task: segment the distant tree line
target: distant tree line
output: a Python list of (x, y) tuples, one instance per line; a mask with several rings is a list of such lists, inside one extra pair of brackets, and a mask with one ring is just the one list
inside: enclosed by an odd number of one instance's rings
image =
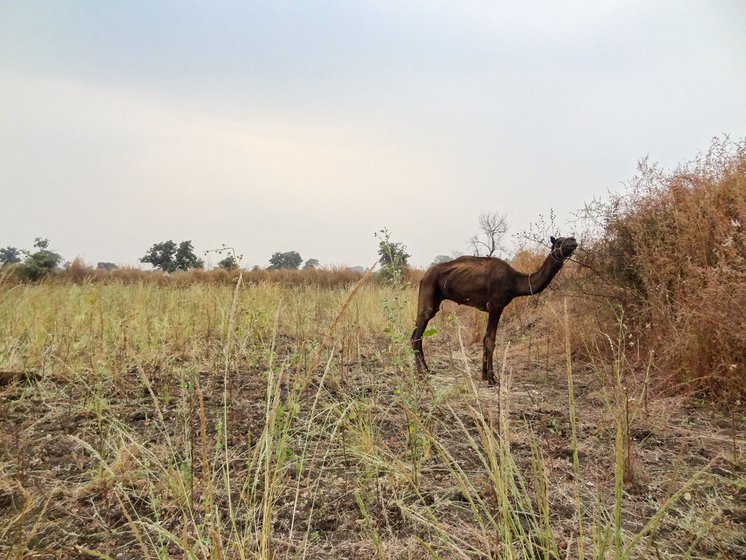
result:
[[(10, 246), (0, 248), (0, 268), (14, 266), (23, 277), (30, 280), (37, 280), (60, 270), (61, 256), (49, 248), (49, 239), (36, 237), (32, 251), (23, 250)], [(198, 257), (191, 240), (178, 241), (168, 240), (153, 244), (139, 261), (167, 273), (204, 268), (204, 260)], [(379, 241), (378, 253), (381, 270), (379, 275), (384, 281), (397, 283), (406, 277), (410, 255), (402, 242), (392, 241), (390, 231), (384, 228), (374, 234)], [(485, 213), (480, 216), (480, 231), (469, 242), (476, 254), (491, 256), (503, 249), (502, 240), (507, 228), (505, 217), (495, 213)], [(314, 269), (320, 266), (319, 260), (315, 258), (304, 260), (296, 250), (274, 252), (269, 260), (268, 270), (285, 270)], [(206, 252), (216, 252), (221, 256), (228, 249), (229, 254), (217, 262), (217, 267), (231, 271), (239, 268), (241, 257), (236, 255), (232, 248), (223, 245), (221, 249)], [(119, 267), (113, 262), (99, 261), (96, 268), (100, 270), (112, 271)], [(452, 259), (446, 255), (437, 255), (430, 266)], [(363, 270), (360, 266), (352, 268)]]
[[(0, 268), (14, 267), (21, 276), (29, 280), (36, 280), (61, 270), (62, 256), (49, 249), (50, 241), (45, 238), (36, 238), (33, 245), (35, 250), (25, 250), (10, 246), (0, 248)], [(167, 273), (204, 268), (204, 261), (196, 255), (191, 239), (176, 243), (172, 239), (153, 244), (139, 261)], [(314, 269), (320, 266), (319, 259), (309, 258), (304, 262), (297, 250), (285, 252), (275, 252), (269, 260), (268, 270), (299, 269), (302, 264), (304, 269)], [(217, 263), (218, 267), (227, 270), (236, 270), (239, 266), (240, 257), (231, 250), (230, 254)], [(109, 271), (118, 269), (118, 265), (112, 262), (98, 261), (96, 269)], [(216, 252), (221, 253), (229, 248), (224, 246)]]
[[(204, 268), (204, 261), (196, 256), (191, 241), (183, 241), (178, 244), (170, 240), (154, 244), (140, 260), (140, 262), (149, 264), (165, 272), (185, 271), (191, 269), (199, 269)], [(275, 252), (269, 260), (268, 270), (291, 269), (299, 269), (303, 263), (303, 259), (297, 251), (288, 251), (286, 252)], [(233, 270), (239, 268), (239, 259), (232, 253), (217, 263), (218, 267), (228, 270)], [(313, 257), (305, 261), (303, 269), (316, 268), (321, 264)], [(222, 253), (226, 249), (225, 245), (218, 253)]]

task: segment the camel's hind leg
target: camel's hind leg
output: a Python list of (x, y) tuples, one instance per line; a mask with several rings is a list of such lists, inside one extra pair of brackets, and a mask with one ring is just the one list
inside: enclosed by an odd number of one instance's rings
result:
[(427, 327), (428, 322), (435, 316), (439, 309), (441, 299), (434, 281), (430, 281), (426, 276), (420, 283), (418, 302), (418, 309), (416, 323), (416, 327), (411, 336), (411, 346), (414, 352), (416, 370), (420, 371), (424, 370), (429, 371), (424, 357), (422, 337)]

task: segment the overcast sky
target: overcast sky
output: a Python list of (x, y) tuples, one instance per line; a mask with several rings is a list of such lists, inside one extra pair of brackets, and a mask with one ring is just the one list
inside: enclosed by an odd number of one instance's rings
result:
[(643, 155), (670, 167), (705, 149), (715, 135), (746, 136), (746, 1), (601, 2), (389, 1), (288, 2), (4, 1), (0, 6), (0, 245), (30, 248), (36, 235), (50, 238), (52, 248), (67, 258), (134, 264), (155, 241), (192, 239), (198, 252), (227, 243), (245, 255), (244, 265), (265, 265), (273, 251), (296, 250), (325, 264), (369, 265), (377, 258), (374, 232), (385, 226), (408, 247), (415, 265), (428, 265), (435, 255), (465, 249), (482, 210), (505, 212), (514, 234), (554, 208), (563, 234), (570, 233), (572, 212), (631, 178)]

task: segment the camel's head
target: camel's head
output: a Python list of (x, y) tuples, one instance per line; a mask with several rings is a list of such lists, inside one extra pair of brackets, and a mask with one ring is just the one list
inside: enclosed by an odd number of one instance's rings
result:
[(552, 236), (550, 240), (552, 247), (551, 255), (558, 261), (563, 261), (567, 259), (571, 256), (578, 246), (578, 243), (574, 237), (562, 237), (556, 238)]

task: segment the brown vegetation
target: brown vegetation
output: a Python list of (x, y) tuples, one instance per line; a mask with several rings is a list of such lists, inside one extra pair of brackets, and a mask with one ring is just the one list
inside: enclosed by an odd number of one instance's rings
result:
[[(210, 270), (194, 269), (184, 272), (164, 273), (158, 270), (150, 271), (137, 268), (119, 268), (112, 270), (102, 270), (86, 266), (82, 259), (76, 258), (66, 269), (57, 274), (45, 278), (44, 282), (73, 282), (77, 284), (114, 283), (126, 284), (144, 283), (162, 286), (185, 286), (204, 283), (208, 284), (227, 285), (235, 284), (239, 275), (239, 270), (229, 270), (218, 268)], [(270, 270), (266, 269), (241, 270), (244, 283), (276, 283), (288, 286), (316, 286), (324, 288), (343, 287), (354, 283), (364, 276), (362, 272), (343, 267), (326, 267), (297, 270), (289, 269)], [(0, 282), (17, 283), (22, 281), (21, 275), (13, 273), (12, 266), (0, 277)]]
[[(746, 391), (746, 212), (746, 140), (736, 143), (715, 139), (708, 151), (670, 173), (645, 160), (641, 162), (638, 174), (623, 193), (614, 195), (606, 202), (597, 202), (586, 207), (585, 215), (592, 220), (592, 226), (583, 243), (584, 253), (578, 258), (590, 266), (576, 277), (578, 289), (587, 293), (604, 294), (608, 298), (592, 298), (594, 304), (576, 307), (585, 317), (606, 317), (596, 332), (610, 332), (608, 321), (621, 322), (625, 338), (635, 346), (634, 353), (642, 363), (655, 363), (659, 369), (657, 379), (669, 388), (736, 394)], [(598, 346), (586, 337), (583, 345)]]

